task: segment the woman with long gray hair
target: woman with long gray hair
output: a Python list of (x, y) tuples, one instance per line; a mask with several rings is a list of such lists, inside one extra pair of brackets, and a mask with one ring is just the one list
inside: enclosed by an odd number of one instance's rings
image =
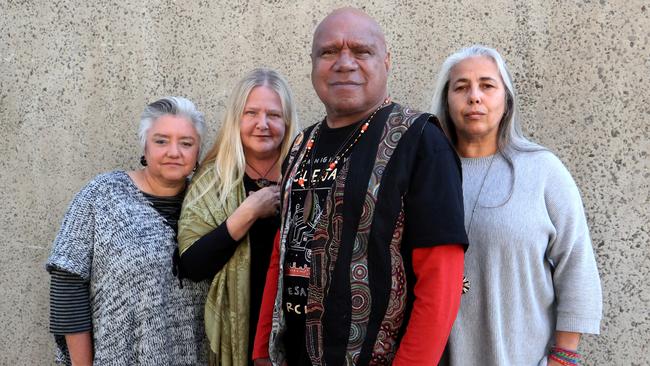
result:
[(263, 68), (253, 70), (241, 79), (231, 94), (223, 121), (212, 149), (207, 153), (185, 199), (179, 225), (179, 242), (182, 275), (196, 281), (208, 280), (212, 282), (205, 306), (205, 326), (210, 346), (210, 364), (240, 366), (252, 364), (253, 344), (266, 276), (273, 250), (273, 240), (279, 227), (279, 182), (282, 162), (288, 151), (296, 129), (297, 116), (290, 89), (285, 79), (274, 70)]
[(177, 246), (176, 239), (177, 223), (188, 180), (196, 166), (205, 125), (203, 116), (189, 100), (179, 97), (166, 97), (148, 105), (141, 116), (138, 134), (143, 154), (140, 159), (142, 169), (130, 171), (117, 170), (97, 176), (76, 195), (69, 207), (54, 243), (46, 267), (51, 275), (50, 308), (51, 319), (50, 328), (55, 337), (59, 363), (79, 365), (198, 365), (207, 363), (207, 346), (202, 325), (202, 307), (208, 284), (180, 284), (173, 272), (173, 255)]
[(449, 56), (443, 64), (438, 76), (432, 107), (461, 158), (462, 164), (466, 230), (471, 244), (465, 256), (465, 271), (471, 285), (461, 302), (461, 307), (450, 337), (442, 364), (459, 365), (576, 365), (580, 358), (577, 348), (582, 333), (598, 333), (602, 309), (601, 287), (580, 194), (571, 176), (559, 159), (545, 148), (526, 139), (521, 132), (517, 110), (517, 98), (511, 77), (500, 54), (494, 49), (478, 45), (461, 50)]

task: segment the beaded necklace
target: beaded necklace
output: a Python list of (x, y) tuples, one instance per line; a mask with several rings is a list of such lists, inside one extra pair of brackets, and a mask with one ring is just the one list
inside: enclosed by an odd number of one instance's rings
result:
[[(387, 97), (379, 107), (366, 119), (364, 123), (359, 123), (359, 125), (345, 140), (340, 146), (325, 170), (321, 176), (317, 177), (321, 179), (336, 168), (338, 164), (355, 145), (363, 135), (376, 114), (379, 110), (391, 103), (390, 97)], [(312, 151), (319, 136), (321, 125), (327, 121), (325, 120), (316, 126), (316, 130), (313, 134), (311, 139), (307, 142), (306, 151), (298, 169), (296, 175), (300, 177), (297, 182), (300, 187), (304, 188), (313, 186), (313, 180), (310, 178), (313, 172), (313, 165), (315, 157), (315, 150)], [(309, 173), (306, 177), (307, 181), (303, 178), (304, 173)], [(307, 170), (307, 161), (309, 161), (309, 170)], [(352, 139), (355, 134), (356, 138)]]

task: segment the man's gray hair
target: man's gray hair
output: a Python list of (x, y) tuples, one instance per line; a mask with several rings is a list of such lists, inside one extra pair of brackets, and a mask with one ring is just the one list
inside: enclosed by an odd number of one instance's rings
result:
[(138, 137), (141, 148), (144, 150), (148, 131), (157, 119), (165, 115), (169, 115), (183, 117), (187, 118), (193, 125), (196, 130), (200, 140), (203, 141), (203, 137), (206, 129), (203, 112), (198, 111), (194, 103), (187, 99), (182, 97), (169, 96), (158, 100), (148, 105), (141, 114), (138, 132)]

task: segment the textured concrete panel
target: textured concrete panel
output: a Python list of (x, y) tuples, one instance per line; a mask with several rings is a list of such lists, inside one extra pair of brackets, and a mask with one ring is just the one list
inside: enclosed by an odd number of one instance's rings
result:
[[(138, 116), (147, 102), (168, 94), (188, 96), (204, 111), (211, 128), (208, 145), (214, 135), (230, 89), (243, 73), (257, 66), (272, 66), (287, 76), (296, 95), (303, 126), (322, 119), (323, 109), (311, 87), (309, 55), (312, 29), (331, 9), (346, 4), (340, 1), (140, 1), (108, 0), (86, 1), (0, 0), (0, 151), (1, 221), (0, 238), (0, 350), (0, 365), (50, 365), (53, 346), (47, 328), (48, 277), (42, 267), (63, 214), (73, 194), (96, 173), (117, 168), (136, 168), (139, 156), (135, 135)], [(650, 119), (650, 4), (643, 0), (591, 1), (401, 1), (350, 2), (364, 8), (384, 26), (394, 62), (389, 86), (394, 99), (422, 109), (428, 108), (438, 67), (447, 55), (460, 47), (479, 42), (499, 48), (510, 65), (521, 100), (524, 128), (532, 138), (554, 150), (570, 169), (583, 195), (604, 290), (604, 316), (601, 335), (584, 337), (585, 365), (650, 365), (650, 288), (649, 177)]]

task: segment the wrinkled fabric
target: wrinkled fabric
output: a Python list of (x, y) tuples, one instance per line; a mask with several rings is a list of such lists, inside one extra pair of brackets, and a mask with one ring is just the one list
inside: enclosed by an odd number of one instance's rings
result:
[[(250, 245), (248, 235), (246, 235), (227, 264), (217, 273), (211, 283), (205, 305), (205, 327), (213, 359), (212, 363), (224, 366), (248, 366), (247, 354), (248, 350), (249, 309), (250, 295), (249, 291), (250, 281)], [(215, 189), (216, 179), (214, 167), (210, 166), (201, 171), (193, 180), (185, 199), (179, 223), (178, 244), (181, 255), (200, 238), (215, 229), (229, 217), (245, 199), (245, 189), (242, 181), (227, 198), (225, 204), (221, 203)]]
[[(87, 184), (74, 198), (66, 214), (47, 263), (47, 269), (57, 268), (77, 275), (89, 283), (92, 317), (93, 321), (94, 365), (201, 365), (207, 363), (207, 347), (204, 336), (202, 307), (208, 283), (187, 283), (181, 288), (178, 280), (172, 273), (172, 256), (177, 245), (174, 232), (123, 171), (116, 171), (100, 175)], [(58, 362), (70, 364), (64, 337), (57, 337)]]
[[(460, 167), (451, 147), (437, 126), (435, 117), (395, 104), (377, 112), (376, 116), (338, 171), (311, 241), (311, 264), (305, 326), (306, 350), (313, 365), (391, 364), (410, 309), (408, 277), (413, 273), (408, 259), (413, 246), (467, 242), (462, 223), (462, 197), (460, 187)], [(410, 191), (414, 185), (432, 183), (430, 190), (436, 191), (435, 180), (419, 182), (411, 179), (419, 177), (418, 172), (432, 170), (427, 166), (417, 166), (421, 146), (435, 143), (434, 154), (440, 152), (441, 160), (426, 161), (439, 176), (456, 177), (450, 195), (455, 198), (449, 201), (457, 210), (440, 208), (447, 216), (411, 215), (408, 222), (406, 204), (417, 196)], [(283, 183), (282, 221), (280, 243), (280, 274), (284, 273), (284, 264), (291, 221), (290, 211), (293, 182), (301, 161), (306, 155), (306, 143), (312, 139), (317, 128), (312, 126), (297, 138), (290, 153)], [(283, 276), (279, 275), (268, 354), (275, 365), (281, 364), (287, 352), (282, 341), (287, 325), (283, 309)], [(415, 231), (407, 232), (405, 227), (421, 221), (423, 227), (445, 228), (431, 235), (411, 239)], [(441, 191), (432, 195), (440, 203), (437, 195), (448, 193)], [(421, 140), (424, 135), (433, 140)], [(435, 166), (439, 162), (444, 162), (444, 166)], [(448, 188), (446, 182), (439, 188)], [(453, 225), (446, 225), (446, 220), (451, 221)]]

